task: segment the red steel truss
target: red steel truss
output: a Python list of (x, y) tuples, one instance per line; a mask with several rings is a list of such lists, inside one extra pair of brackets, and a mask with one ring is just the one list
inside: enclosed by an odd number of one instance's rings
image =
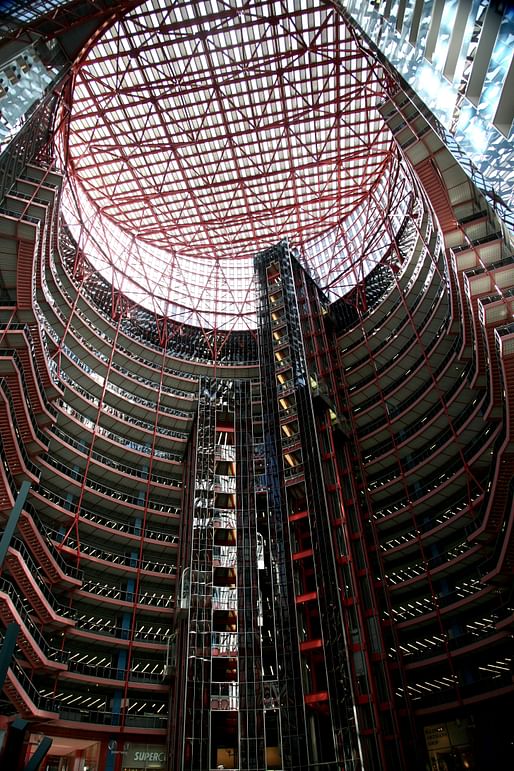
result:
[[(391, 137), (375, 107), (388, 91), (385, 73), (345, 23), (335, 6), (325, 2), (202, 0), (147, 0), (112, 24), (74, 65), (71, 111), (60, 132), (61, 148), (67, 151), (68, 183), (64, 198), (65, 216), (81, 250), (116, 288), (161, 316), (202, 327), (224, 330), (254, 328), (253, 254), (287, 236), (325, 286), (347, 291), (369, 272), (369, 220), (387, 217), (395, 186), (384, 184), (397, 167)], [(353, 216), (368, 241), (349, 252), (343, 226)], [(353, 279), (340, 282), (340, 275), (350, 272)]]

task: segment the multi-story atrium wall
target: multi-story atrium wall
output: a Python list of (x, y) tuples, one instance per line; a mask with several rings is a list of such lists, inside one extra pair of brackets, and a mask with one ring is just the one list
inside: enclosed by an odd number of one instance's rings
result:
[(37, 9), (12, 0), (1, 61), (45, 62), (54, 84), (12, 132), (1, 158), (0, 226), (0, 591), (2, 768), (16, 768), (20, 733), (27, 737), (26, 760), (52, 738), (43, 766), (50, 771), (130, 771), (141, 768), (205, 771), (216, 769), (390, 771), (509, 768), (513, 765), (513, 440), (510, 434), (514, 352), (512, 248), (504, 218), (499, 217), (445, 144), (446, 134), (424, 105), (330, 3), (42, 2)]

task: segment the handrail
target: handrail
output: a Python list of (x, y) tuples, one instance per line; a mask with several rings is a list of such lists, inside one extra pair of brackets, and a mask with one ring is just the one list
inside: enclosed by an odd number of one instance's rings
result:
[[(58, 403), (62, 410), (93, 432), (93, 428), (97, 434), (123, 446), (141, 453), (148, 454), (152, 454), (154, 458), (178, 462), (182, 462), (183, 458), (180, 454), (166, 451), (149, 445), (144, 445), (136, 441), (133, 438), (129, 439), (118, 434), (98, 424), (95, 426), (93, 422), (73, 408), (69, 403), (59, 400)], [(157, 433), (161, 436), (166, 435), (172, 436), (174, 432), (159, 429)], [(84, 392), (83, 396), (91, 401), (91, 396)], [(74, 385), (73, 387), (80, 393), (80, 387)], [(150, 431), (149, 423), (145, 430)]]
[(178, 486), (178, 480), (173, 477), (153, 472), (149, 475), (145, 469), (135, 467), (117, 460), (111, 456), (107, 456), (95, 450), (91, 450), (90, 445), (84, 441), (74, 438), (56, 425), (51, 429), (51, 433), (67, 444), (73, 447), (86, 455), (90, 454), (90, 456), (99, 462), (123, 473), (127, 475), (148, 480), (157, 484), (172, 486)]
[[(105, 550), (95, 545), (87, 543), (82, 536), (79, 544), (75, 539), (69, 536), (66, 542), (66, 546), (75, 551), (80, 551), (81, 557), (89, 557), (107, 562), (112, 565), (123, 566), (140, 569), (144, 572), (149, 572), (168, 575), (175, 575), (176, 571), (176, 563), (163, 563), (145, 558), (140, 559), (139, 556), (134, 557), (130, 554)], [(48, 530), (57, 542), (62, 538), (62, 534), (57, 531), (48, 528)]]
[[(118, 488), (110, 487), (96, 480), (89, 477), (85, 478), (82, 473), (67, 466), (48, 454), (45, 454), (42, 459), (52, 468), (60, 472), (70, 479), (80, 484), (84, 484), (87, 489), (95, 491), (107, 496), (113, 500), (120, 501), (139, 506), (143, 505), (139, 496), (131, 494)], [(167, 510), (165, 504), (155, 499), (149, 499), (147, 504), (150, 509), (157, 510)], [(177, 480), (176, 484), (169, 486), (175, 489), (180, 489), (181, 485)]]
[[(56, 416), (55, 410), (53, 406), (48, 400), (46, 394), (46, 390), (43, 383), (37, 362), (37, 356), (32, 334), (31, 330), (28, 324), (17, 322), (6, 324), (0, 322), (0, 329), (7, 332), (14, 331), (22, 331), (25, 337), (31, 358), (34, 365), (34, 371), (40, 397), (45, 405), (48, 412), (54, 417)], [(23, 366), (19, 357), (18, 353), (19, 370), (23, 370)], [(1, 355), (4, 355), (3, 350)]]
[[(125, 667), (116, 666), (112, 661), (96, 665), (71, 659), (68, 659), (69, 670), (67, 671), (97, 678), (104, 678), (116, 680), (124, 680), (128, 678), (129, 683), (140, 681), (150, 683), (161, 684), (164, 673), (165, 663), (164, 659), (160, 664), (154, 661), (148, 662), (132, 659), (130, 671)], [(150, 663), (158, 666), (158, 672), (145, 672), (137, 668), (146, 663)]]
[(54, 699), (42, 695), (38, 689), (34, 685), (26, 673), (16, 660), (13, 657), (9, 665), (10, 670), (29, 698), (37, 708), (46, 712), (54, 713), (58, 713), (59, 709)]
[[(403, 401), (388, 412), (391, 419), (403, 413), (409, 406), (426, 393), (427, 385), (424, 383), (411, 394)], [(453, 356), (462, 345), (462, 338), (458, 334), (453, 344), (439, 365), (433, 372), (430, 382), (438, 377), (449, 364)], [(362, 425), (357, 432), (359, 437), (366, 436), (376, 428), (385, 424), (385, 418), (381, 417)], [(380, 401), (381, 395), (380, 394), (364, 402), (359, 405), (359, 411)], [(396, 380), (391, 387), (381, 393), (386, 396), (388, 392), (400, 386)], [(466, 371), (472, 367), (474, 363), (470, 362)]]
[[(83, 572), (75, 566), (69, 564), (55, 546), (52, 541), (49, 534), (49, 530), (43, 523), (39, 516), (31, 504), (25, 503), (24, 508), (32, 519), (36, 527), (51, 555), (63, 573), (71, 578), (82, 581), (83, 577)], [(37, 490), (39, 493), (43, 489), (41, 485), (38, 485)]]
[(52, 609), (61, 616), (65, 618), (73, 619), (76, 614), (76, 610), (67, 606), (61, 604), (45, 582), (40, 572), (40, 568), (36, 564), (24, 543), (16, 537), (12, 537), (10, 546), (21, 555), (25, 563), (29, 569), (31, 575), (37, 583), (38, 588), (45, 597)]
[(16, 438), (19, 451), (27, 469), (34, 477), (39, 478), (41, 472), (40, 468), (35, 465), (26, 450), (25, 443), (22, 438), (15, 409), (14, 401), (9, 387), (5, 379), (0, 377), (0, 388), (3, 392), (8, 402), (10, 409), (9, 416), (11, 420)]
[(118, 601), (139, 604), (151, 607), (172, 608), (174, 604), (174, 594), (169, 593), (157, 595), (155, 592), (145, 591), (146, 592), (139, 591), (136, 598), (135, 592), (127, 589), (126, 582), (114, 585), (103, 583), (91, 579), (84, 582), (80, 588), (81, 592), (87, 592), (95, 595), (101, 597), (111, 598)]
[[(117, 639), (128, 640), (129, 635), (128, 630), (117, 625), (114, 619), (109, 618), (105, 619), (96, 617), (90, 613), (83, 616), (77, 616), (76, 624), (76, 628), (92, 634), (97, 634)], [(137, 642), (146, 642), (167, 644), (172, 633), (172, 629), (159, 627), (157, 632), (142, 626), (138, 628), (134, 629), (133, 639)]]
[(65, 663), (67, 658), (67, 652), (55, 648), (48, 643), (27, 612), (26, 604), (11, 582), (4, 577), (0, 575), (0, 591), (5, 592), (16, 609), (23, 623), (38, 646), (49, 660), (59, 663)]

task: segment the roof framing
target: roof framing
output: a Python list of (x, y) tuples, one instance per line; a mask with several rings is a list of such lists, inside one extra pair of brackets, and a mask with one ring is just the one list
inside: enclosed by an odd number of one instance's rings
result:
[[(87, 224), (91, 257), (101, 270), (117, 276), (115, 286), (132, 287), (134, 299), (159, 298), (158, 307), (179, 307), (189, 323), (222, 325), (253, 326), (251, 263), (254, 254), (286, 236), (316, 266), (316, 242), (343, 226), (349, 215), (362, 208), (395, 162), (392, 138), (375, 108), (387, 91), (386, 75), (330, 2), (294, 0), (174, 0), (148, 0), (114, 21), (75, 64), (71, 113), (62, 135), (68, 146), (69, 188), (67, 218)], [(319, 278), (328, 287), (342, 271), (341, 263), (324, 259), (330, 273)]]

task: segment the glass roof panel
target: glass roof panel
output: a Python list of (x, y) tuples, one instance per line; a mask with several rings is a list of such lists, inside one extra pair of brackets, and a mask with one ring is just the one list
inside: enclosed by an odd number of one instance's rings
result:
[[(77, 65), (69, 130), (69, 184), (64, 196), (66, 219), (80, 246), (101, 272), (136, 301), (159, 309), (187, 323), (224, 328), (254, 327), (253, 255), (287, 236), (317, 271), (321, 283), (334, 289), (344, 273), (345, 247), (333, 245), (347, 216), (356, 209), (362, 212), (381, 178), (388, 175), (393, 158), (391, 137), (374, 108), (384, 94), (383, 69), (363, 50), (334, 7), (323, 2), (297, 3), (286, 0), (213, 0), (207, 4), (198, 0), (148, 0), (108, 29)], [(369, 210), (380, 216), (375, 202)]]

